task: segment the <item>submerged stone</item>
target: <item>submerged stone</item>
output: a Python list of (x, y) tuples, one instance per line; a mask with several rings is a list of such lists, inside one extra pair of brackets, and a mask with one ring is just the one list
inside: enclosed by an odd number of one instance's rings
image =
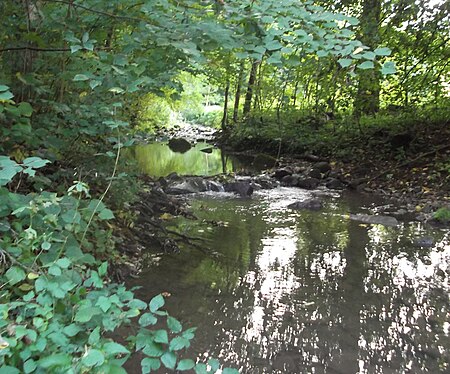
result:
[(183, 138), (174, 138), (170, 140), (169, 139), (168, 145), (170, 149), (174, 152), (183, 153), (187, 152), (192, 147), (190, 142)]
[(287, 206), (288, 208), (298, 210), (306, 209), (307, 210), (320, 210), (323, 206), (322, 201), (318, 199), (309, 199), (302, 201), (298, 201)]
[(399, 223), (396, 218), (388, 216), (377, 215), (355, 214), (350, 214), (349, 218), (354, 221), (357, 221), (362, 223), (371, 224), (381, 224), (379, 225), (394, 227), (399, 225)]

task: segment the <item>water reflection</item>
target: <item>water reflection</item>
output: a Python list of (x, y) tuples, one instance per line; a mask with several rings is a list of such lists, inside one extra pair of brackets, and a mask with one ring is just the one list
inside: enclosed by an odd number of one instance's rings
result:
[[(172, 294), (167, 303), (170, 312), (181, 319), (186, 326), (200, 326), (190, 354), (213, 355), (246, 373), (435, 373), (449, 371), (449, 287), (450, 241), (442, 231), (427, 231), (418, 224), (406, 224), (398, 228), (362, 225), (344, 218), (345, 213), (361, 211), (358, 200), (330, 197), (323, 212), (292, 212), (284, 208), (294, 200), (305, 197), (306, 191), (281, 189), (256, 196), (252, 200), (201, 198), (191, 202), (199, 217), (228, 223), (213, 227), (200, 221), (185, 221), (179, 226), (187, 235), (204, 235), (206, 248), (212, 253), (209, 257), (200, 251), (189, 249), (178, 255), (164, 257), (156, 264), (151, 265), (138, 283), (145, 287), (139, 291), (143, 299), (165, 290)], [(424, 234), (433, 236), (437, 243), (433, 248), (419, 249), (411, 245), (413, 237)]]
[(137, 162), (138, 166), (142, 172), (155, 177), (167, 176), (174, 171), (181, 175), (195, 175), (206, 176), (242, 170), (241, 164), (235, 159), (224, 154), (217, 148), (212, 148), (208, 143), (200, 142), (196, 144), (191, 148), (183, 153), (173, 151), (164, 143), (159, 142), (143, 145), (134, 146), (130, 151), (133, 157)]

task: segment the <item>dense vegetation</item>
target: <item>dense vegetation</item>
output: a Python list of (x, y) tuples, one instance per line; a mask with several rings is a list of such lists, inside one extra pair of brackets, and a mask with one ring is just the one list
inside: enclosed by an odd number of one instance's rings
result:
[[(143, 351), (142, 372), (156, 370), (161, 366), (182, 371), (195, 368), (196, 373), (216, 372), (220, 365), (215, 359), (203, 364), (177, 357), (179, 352), (190, 345), (194, 329), (183, 330), (180, 323), (161, 309), (165, 302), (161, 294), (146, 302), (134, 298), (133, 292), (108, 278), (108, 263), (121, 257), (116, 251), (111, 220), (133, 201), (140, 186), (120, 156), (122, 148), (132, 146), (135, 129), (148, 130), (167, 124), (173, 111), (181, 111), (186, 119), (198, 119), (205, 101), (222, 105), (221, 125), (239, 140), (279, 142), (283, 138), (314, 148), (315, 142), (355, 128), (361, 132), (370, 117), (381, 123), (390, 123), (393, 112), (402, 124), (402, 110), (411, 113), (414, 121), (431, 108), (438, 124), (448, 113), (434, 109), (448, 107), (449, 87), (448, 3), (431, 7), (426, 2), (366, 0), (351, 2), (274, 1), (227, 1), (43, 0), (13, 0), (1, 2), (0, 68), (0, 291), (2, 319), (0, 323), (0, 373), (85, 372), (124, 372), (123, 365), (133, 351)], [(115, 342), (108, 334), (119, 327), (133, 323), (139, 327), (136, 335), (131, 334), (126, 341)], [(166, 319), (166, 326), (150, 329), (160, 318)], [(236, 372), (224, 368), (223, 373)]]

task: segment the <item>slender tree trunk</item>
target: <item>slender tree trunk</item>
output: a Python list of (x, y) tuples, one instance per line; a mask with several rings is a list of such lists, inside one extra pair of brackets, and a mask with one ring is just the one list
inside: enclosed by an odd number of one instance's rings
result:
[(260, 61), (253, 60), (252, 63), (248, 82), (243, 111), (243, 116), (247, 118), (250, 113), (253, 96), (254, 89), (256, 78), (258, 67), (260, 63)]
[(227, 125), (228, 113), (228, 103), (229, 97), (230, 81), (228, 77), (225, 89), (224, 98), (223, 117), (222, 116), (221, 126), (222, 130), (226, 130)]
[[(380, 74), (378, 68), (361, 70), (359, 76), (358, 88), (357, 95), (354, 102), (354, 113), (358, 118), (363, 114), (374, 114), (379, 111), (380, 103)], [(379, 45), (380, 38), (379, 25), (381, 14), (381, 0), (364, 0), (362, 13), (360, 19), (360, 34), (359, 38), (363, 44), (369, 47), (373, 50)]]
[(241, 94), (242, 82), (245, 66), (246, 65), (242, 62), (240, 66), (239, 74), (236, 86), (233, 114), (233, 122), (237, 124), (239, 112), (239, 107)]

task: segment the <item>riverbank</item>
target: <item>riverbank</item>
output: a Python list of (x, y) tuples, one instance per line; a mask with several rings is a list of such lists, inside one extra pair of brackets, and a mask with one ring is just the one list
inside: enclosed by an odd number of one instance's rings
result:
[(404, 203), (413, 204), (415, 209), (427, 212), (450, 205), (450, 129), (448, 118), (442, 113), (438, 116), (430, 117), (424, 126), (421, 117), (406, 119), (392, 116), (365, 124), (344, 126), (331, 121), (323, 124), (315, 130), (298, 124), (288, 124), (278, 128), (274, 123), (241, 124), (231, 128), (229, 132), (220, 136), (219, 140), (222, 145), (236, 151), (253, 153), (266, 152), (278, 158), (282, 156), (289, 159), (288, 163), (293, 164), (302, 159), (328, 161), (332, 166), (333, 171), (344, 176), (345, 182), (351, 188), (369, 193), (374, 193), (395, 198)]

